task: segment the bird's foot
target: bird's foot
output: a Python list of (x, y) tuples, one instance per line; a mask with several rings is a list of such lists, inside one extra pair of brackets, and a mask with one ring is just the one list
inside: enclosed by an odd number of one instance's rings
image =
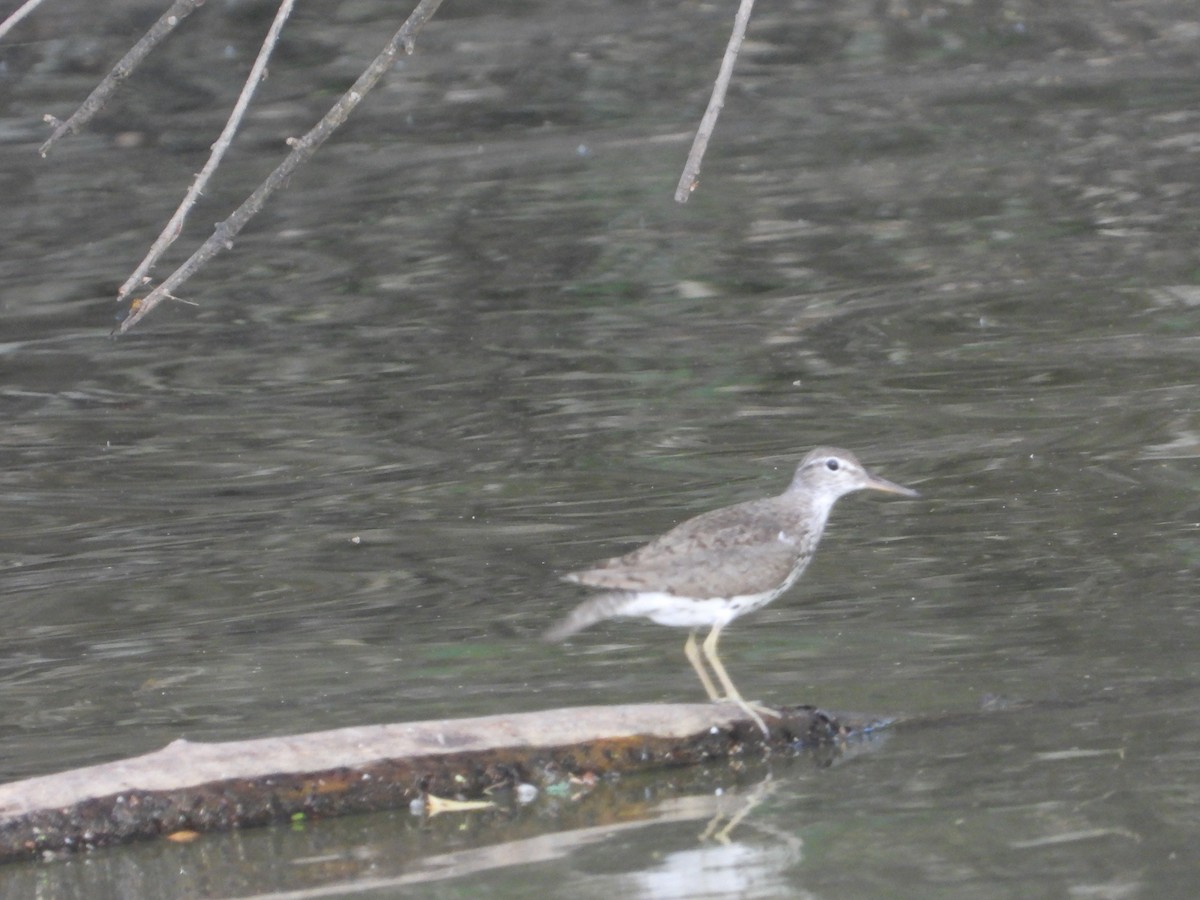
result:
[(739, 706), (745, 710), (752, 710), (764, 716), (777, 718), (781, 717), (782, 713), (757, 701), (747, 701), (740, 697), (729, 696), (727, 695), (714, 698), (713, 702), (718, 703), (733, 703)]
[(764, 716), (777, 719), (781, 716), (780, 712), (755, 701), (746, 701), (739, 696), (727, 696), (718, 698), (713, 702), (722, 703), (733, 703), (739, 706), (761, 730), (768, 739), (771, 733), (763, 718)]
[(779, 719), (782, 715), (780, 711), (762, 704), (757, 701), (747, 701), (746, 706), (752, 709), (761, 715)]

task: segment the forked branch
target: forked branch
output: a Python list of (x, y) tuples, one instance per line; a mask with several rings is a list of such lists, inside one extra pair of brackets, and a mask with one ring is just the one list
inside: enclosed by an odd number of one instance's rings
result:
[(415, 48), (416, 35), (441, 5), (442, 0), (421, 0), (406, 21), (352, 86), (311, 130), (301, 137), (289, 139), (292, 151), (262, 183), (228, 218), (217, 224), (212, 235), (178, 268), (164, 281), (143, 298), (131, 302), (129, 312), (116, 329), (120, 334), (129, 331), (205, 263), (221, 251), (232, 247), (234, 238), (263, 206), (268, 197), (284, 184), (293, 172), (308, 161), (390, 69), (401, 52), (411, 54)]
[(279, 35), (294, 6), (294, 0), (281, 0), (278, 10), (235, 105), (217, 142), (213, 144), (209, 158), (169, 221), (142, 261), (122, 285), (118, 293), (117, 302), (122, 302), (143, 283), (149, 271), (178, 237), (190, 212), (215, 172), (233, 140), (256, 89), (265, 76), (268, 61), (277, 43)]

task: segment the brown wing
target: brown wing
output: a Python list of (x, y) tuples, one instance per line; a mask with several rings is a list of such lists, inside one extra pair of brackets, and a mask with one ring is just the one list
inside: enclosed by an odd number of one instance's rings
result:
[(565, 576), (570, 580), (593, 587), (623, 590), (655, 590), (698, 599), (768, 592), (782, 584), (799, 558), (810, 554), (810, 536), (778, 496), (719, 509), (688, 520), (661, 537), (628, 554), (599, 563), (595, 567)]

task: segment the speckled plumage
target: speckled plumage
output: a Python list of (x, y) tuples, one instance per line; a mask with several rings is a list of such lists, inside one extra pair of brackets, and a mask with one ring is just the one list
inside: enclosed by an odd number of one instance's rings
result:
[(593, 568), (569, 574), (567, 580), (593, 587), (637, 591), (662, 591), (688, 598), (722, 598), (775, 591), (798, 566), (802, 567), (815, 550), (826, 519), (806, 499), (789, 492), (776, 497), (755, 500), (707, 512), (685, 522), (635, 551), (596, 564)]

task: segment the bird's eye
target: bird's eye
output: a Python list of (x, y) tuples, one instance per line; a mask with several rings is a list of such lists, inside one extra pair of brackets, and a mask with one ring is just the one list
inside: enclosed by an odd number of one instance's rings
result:
[(826, 467), (831, 471), (836, 471), (840, 468), (840, 464), (838, 458), (829, 458), (826, 462)]

